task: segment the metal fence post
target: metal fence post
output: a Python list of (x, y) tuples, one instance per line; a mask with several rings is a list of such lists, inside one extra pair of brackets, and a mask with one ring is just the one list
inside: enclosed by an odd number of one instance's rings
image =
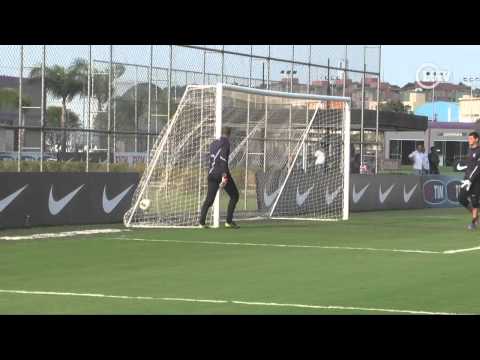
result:
[(222, 58), (221, 67), (221, 83), (224, 83), (224, 59), (225, 55), (224, 50), (225, 45), (222, 45), (222, 49), (221, 54)]
[(150, 156), (150, 137), (151, 115), (151, 94), (152, 78), (152, 74), (153, 52), (153, 47), (151, 44), (150, 49), (150, 60), (148, 70), (148, 104), (147, 125), (147, 134), (148, 132), (147, 139), (147, 162)]
[(375, 162), (375, 174), (379, 173), (378, 172), (378, 163), (379, 131), (379, 114), (380, 96), (381, 70), (381, 45), (379, 45), (378, 69), (377, 82), (377, 97), (376, 118), (376, 130), (375, 137), (376, 141)]
[(204, 49), (203, 54), (203, 67), (202, 80), (202, 84), (205, 85), (206, 77), (206, 53), (207, 55), (206, 49)]
[(23, 108), (22, 98), (23, 96), (22, 81), (23, 77), (24, 57), (24, 47), (22, 44), (20, 47), (20, 63), (19, 86), (19, 96), (18, 121), (17, 140), (18, 144), (17, 145), (17, 171), (20, 172), (21, 170), (21, 140), (22, 136), (21, 135), (22, 131), (21, 128), (22, 124)]
[(109, 63), (108, 86), (108, 103), (107, 126), (107, 172), (109, 172), (110, 168), (110, 151), (111, 147), (110, 145), (111, 126), (112, 98), (111, 100), (112, 82), (112, 69), (113, 51), (113, 47), (111, 44), (109, 47)]
[(168, 79), (168, 95), (167, 93), (168, 98), (167, 107), (167, 121), (168, 125), (170, 123), (171, 109), (171, 97), (172, 77), (172, 72), (173, 52), (173, 47), (171, 44), (169, 47), (169, 58)]
[(342, 96), (345, 97), (346, 93), (347, 78), (347, 74), (348, 50), (348, 45), (345, 45), (345, 49), (344, 66), (344, 70), (343, 83), (343, 87)]
[(41, 101), (40, 112), (41, 110), (40, 119), (40, 127), (41, 125), (40, 134), (40, 172), (43, 172), (43, 163), (44, 137), (45, 115), (45, 74), (46, 52), (46, 46), (43, 44), (42, 51), (41, 77)]
[(272, 46), (268, 45), (268, 50), (267, 67), (267, 90), (271, 89), (270, 88), (270, 80), (271, 62), (270, 58), (271, 54), (271, 47)]
[[(247, 126), (246, 133), (247, 135), (245, 161), (244, 187), (244, 210), (247, 210), (247, 203), (248, 181), (248, 176), (249, 154), (249, 144), (250, 122), (250, 108), (251, 96), (249, 93), (247, 99)], [(249, 71), (249, 83), (248, 85), (250, 89), (252, 86), (252, 76), (253, 54), (253, 47), (254, 46), (250, 45)]]
[(135, 66), (135, 77), (134, 98), (134, 124), (135, 130), (134, 147), (136, 154), (138, 151), (138, 66)]
[(90, 142), (91, 132), (90, 134), (91, 124), (91, 111), (92, 91), (91, 84), (92, 78), (91, 80), (92, 62), (92, 47), (93, 46), (89, 45), (89, 55), (87, 73), (87, 114), (88, 118), (87, 123), (87, 138), (86, 161), (86, 172), (89, 173), (89, 158)]
[[(112, 149), (113, 157), (113, 163), (116, 163), (115, 157), (116, 151), (116, 96), (114, 92), (112, 101), (113, 103), (113, 145)], [(113, 76), (112, 83), (117, 81), (116, 80), (116, 69), (117, 67), (115, 63), (113, 70)], [(115, 84), (112, 84), (113, 91), (115, 92)]]
[[(307, 90), (307, 94), (311, 93), (310, 92), (311, 74), (311, 53), (312, 47), (313, 46), (309, 45), (309, 50), (308, 67), (308, 75)], [(308, 120), (308, 115), (307, 118)], [(308, 114), (308, 111), (307, 112)]]
[(360, 163), (362, 167), (363, 165), (363, 161), (364, 155), (363, 157), (364, 141), (364, 112), (365, 92), (366, 60), (366, 49), (364, 45), (363, 50), (364, 48), (363, 59), (364, 59), (363, 66), (362, 82), (361, 95), (361, 109), (360, 140)]
[(295, 46), (293, 44), (292, 47), (292, 59), (291, 68), (290, 85), (290, 92), (293, 92), (293, 84), (294, 66), (295, 59), (294, 54), (294, 50)]

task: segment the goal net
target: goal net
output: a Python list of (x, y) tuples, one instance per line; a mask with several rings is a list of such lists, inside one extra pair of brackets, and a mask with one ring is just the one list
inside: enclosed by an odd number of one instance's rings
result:
[[(200, 209), (206, 196), (210, 144), (221, 135), (222, 127), (231, 127), (229, 166), (234, 181), (240, 193), (240, 198), (235, 211), (235, 219), (293, 219), (336, 220), (348, 218), (348, 203), (350, 115), (349, 98), (272, 91), (222, 84), (212, 86), (188, 85), (174, 116), (164, 128), (154, 144), (144, 173), (133, 197), (131, 207), (124, 217), (124, 224), (129, 227), (197, 227)], [(207, 224), (217, 227), (225, 216), (229, 198), (224, 191), (220, 190), (207, 218)]]

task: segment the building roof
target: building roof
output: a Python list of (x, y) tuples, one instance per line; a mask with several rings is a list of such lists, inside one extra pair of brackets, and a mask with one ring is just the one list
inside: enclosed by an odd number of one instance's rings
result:
[(8, 76), (4, 75), (0, 75), (0, 88), (17, 88), (19, 85), (19, 78), (17, 77)]
[[(427, 123), (428, 119), (424, 116), (420, 116), (399, 112), (379, 111), (379, 131), (425, 131), (428, 125)], [(365, 110), (364, 115), (364, 127), (368, 129), (375, 129), (376, 125), (376, 110)], [(361, 109), (351, 109), (351, 126), (352, 130), (359, 130), (361, 121)]]
[(418, 107), (415, 111), (415, 115), (428, 116), (429, 120), (433, 120), (433, 111), (435, 111), (436, 117), (437, 122), (459, 122), (459, 107), (458, 103), (454, 102), (439, 101), (435, 101), (435, 103), (429, 102), (422, 105)]
[[(451, 83), (447, 83), (441, 82), (443, 83), (438, 83), (435, 87), (435, 91), (470, 91), (470, 87), (469, 86), (462, 83), (456, 84)], [(417, 88), (421, 87), (420, 86), (417, 82), (408, 82), (408, 83), (404, 85), (401, 89), (405, 91), (405, 90), (409, 90)], [(424, 85), (428, 86), (432, 86), (435, 82), (422, 82)]]
[(462, 129), (473, 130), (477, 128), (476, 124), (475, 123), (471, 123), (449, 122), (451, 123), (445, 122), (440, 122), (428, 121), (428, 127), (432, 129)]

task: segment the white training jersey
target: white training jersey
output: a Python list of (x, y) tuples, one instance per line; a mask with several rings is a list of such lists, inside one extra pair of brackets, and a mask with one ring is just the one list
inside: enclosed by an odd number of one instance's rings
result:
[(428, 156), (424, 151), (423, 153), (416, 150), (410, 154), (409, 157), (414, 162), (413, 167), (416, 170), (429, 170), (429, 165)]

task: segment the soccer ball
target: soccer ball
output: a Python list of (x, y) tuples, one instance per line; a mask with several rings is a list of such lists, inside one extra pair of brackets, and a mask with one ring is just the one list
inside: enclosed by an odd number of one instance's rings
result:
[(140, 209), (144, 211), (148, 209), (150, 206), (151, 201), (150, 200), (145, 198), (141, 200), (139, 205)]

